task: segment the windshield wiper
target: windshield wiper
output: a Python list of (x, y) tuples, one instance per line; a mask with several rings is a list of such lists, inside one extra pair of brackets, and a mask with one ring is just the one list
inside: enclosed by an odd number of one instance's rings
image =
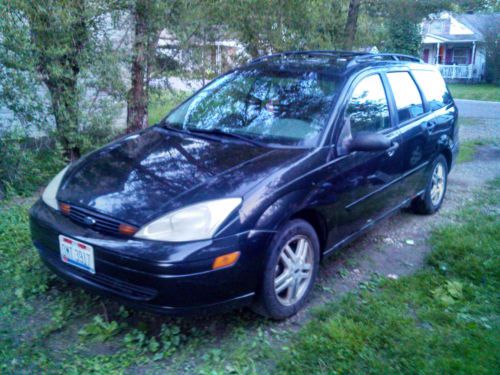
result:
[(187, 128), (189, 132), (193, 133), (210, 134), (218, 135), (232, 138), (244, 141), (245, 142), (261, 147), (268, 147), (268, 145), (264, 143), (248, 137), (233, 133), (225, 132), (217, 128), (209, 129), (208, 129)]
[(186, 134), (192, 133), (187, 129), (181, 128), (174, 126), (170, 123), (166, 121), (163, 121), (158, 124), (159, 126), (171, 131), (183, 133), (188, 133)]

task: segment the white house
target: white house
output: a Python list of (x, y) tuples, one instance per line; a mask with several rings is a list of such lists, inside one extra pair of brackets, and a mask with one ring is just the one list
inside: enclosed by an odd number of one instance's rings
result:
[(500, 24), (500, 13), (484, 14), (459, 14), (444, 12), (425, 19), (422, 25), (422, 37), (421, 56), (424, 61), (438, 66), (443, 76), (447, 80), (480, 81), (484, 79), (486, 59), (485, 41), (488, 33), (493, 31), (493, 28)]
[(194, 37), (191, 37), (188, 43), (182, 44), (177, 37), (166, 29), (161, 32), (158, 42), (157, 52), (175, 60), (182, 66), (184, 70), (190, 71), (197, 70), (204, 68), (211, 71), (216, 74), (220, 74), (225, 71), (234, 67), (237, 62), (238, 58), (245, 54), (244, 46), (236, 39), (231, 37), (222, 30), (216, 29), (217, 37), (213, 37), (206, 40)]

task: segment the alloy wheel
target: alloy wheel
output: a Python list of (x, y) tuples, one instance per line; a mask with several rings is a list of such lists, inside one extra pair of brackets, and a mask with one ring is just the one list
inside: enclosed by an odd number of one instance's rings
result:
[(445, 174), (444, 167), (441, 163), (437, 163), (435, 167), (432, 176), (432, 180), (430, 193), (431, 201), (434, 206), (437, 206), (440, 202), (444, 194), (445, 186)]
[(288, 241), (281, 249), (275, 271), (274, 286), (275, 293), (278, 300), (282, 305), (289, 306), (294, 304), (302, 298), (306, 292), (312, 279), (314, 258), (312, 245), (310, 240), (306, 236), (298, 235)]

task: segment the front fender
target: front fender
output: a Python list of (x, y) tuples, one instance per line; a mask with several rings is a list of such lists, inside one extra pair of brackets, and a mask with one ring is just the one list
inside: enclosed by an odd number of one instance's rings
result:
[(262, 214), (257, 221), (255, 227), (256, 230), (267, 230), (276, 231), (280, 226), (291, 218), (296, 213), (307, 208), (311, 192), (303, 189), (290, 192), (282, 196), (273, 202)]

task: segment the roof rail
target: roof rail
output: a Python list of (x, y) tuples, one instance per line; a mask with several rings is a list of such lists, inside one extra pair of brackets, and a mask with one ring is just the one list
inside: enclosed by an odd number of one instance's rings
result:
[(390, 53), (368, 53), (361, 56), (357, 56), (355, 59), (357, 61), (368, 60), (372, 59), (379, 60), (391, 60), (391, 59), (395, 61), (408, 61), (421, 62), (423, 61), (419, 58), (414, 56), (404, 54)]
[(345, 58), (349, 62), (347, 66), (365, 61), (374, 60), (383, 60), (404, 61), (423, 62), (420, 58), (413, 56), (403, 54), (391, 53), (375, 53), (328, 50), (313, 50), (311, 51), (287, 51), (259, 57), (251, 60), (248, 64), (253, 64), (264, 61), (280, 59), (281, 60), (285, 60), (290, 57), (296, 56), (307, 57), (313, 57), (315, 56)]
[(253, 64), (259, 62), (267, 60), (281, 59), (285, 59), (289, 57), (298, 56), (312, 57), (316, 56), (333, 57), (338, 57), (353, 58), (356, 56), (361, 56), (366, 53), (360, 52), (345, 51), (325, 50), (313, 50), (311, 51), (289, 51), (277, 53), (269, 55), (262, 56), (251, 60), (248, 64)]

